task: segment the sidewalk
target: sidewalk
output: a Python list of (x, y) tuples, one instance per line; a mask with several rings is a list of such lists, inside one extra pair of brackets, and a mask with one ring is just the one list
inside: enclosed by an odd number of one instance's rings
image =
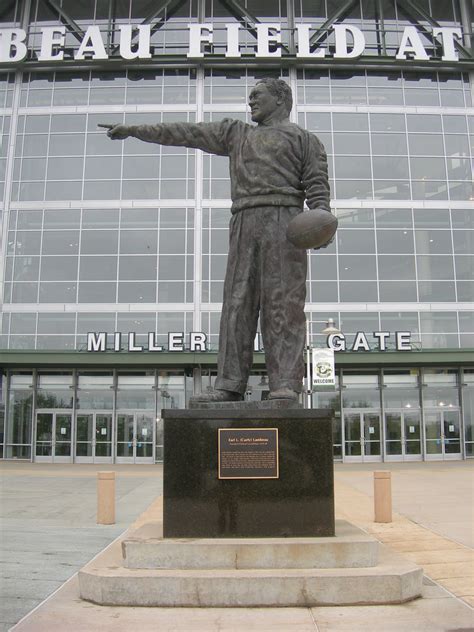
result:
[[(59, 631), (130, 630), (220, 631), (270, 631), (393, 632), (474, 630), (473, 545), (473, 508), (474, 490), (472, 462), (434, 463), (360, 464), (336, 465), (336, 515), (364, 528), (380, 540), (425, 568), (423, 599), (397, 606), (371, 606), (316, 608), (197, 609), (165, 608), (127, 608), (101, 607), (79, 600), (75, 572), (100, 549), (132, 523), (131, 529), (147, 521), (161, 518), (161, 466), (84, 466), (40, 465), (5, 463), (0, 466), (3, 476), (3, 487), (9, 499), (2, 525), (2, 546), (9, 530), (16, 530), (17, 545), (6, 542), (20, 570), (25, 562), (32, 569), (40, 558), (51, 581), (59, 585), (67, 577), (58, 573), (60, 566), (50, 565), (46, 547), (32, 550), (24, 536), (51, 527), (50, 547), (58, 544), (55, 528), (77, 546), (76, 555), (67, 570), (72, 577), (55, 593), (14, 628), (15, 632)], [(117, 526), (105, 527), (95, 526), (95, 477), (97, 469), (113, 469), (117, 471)], [(373, 523), (372, 474), (375, 469), (391, 469), (395, 515), (392, 524), (385, 525)], [(4, 602), (31, 600), (24, 605), (26, 611), (33, 607), (31, 574), (26, 571), (16, 584), (17, 595), (7, 594)], [(55, 588), (44, 584), (41, 588), (43, 598)], [(112, 554), (121, 544), (117, 540), (106, 554)], [(10, 617), (2, 629), (7, 631), (15, 619)], [(50, 511), (60, 497), (61, 501), (53, 516)], [(63, 561), (72, 554), (66, 549), (61, 553)], [(39, 589), (35, 594), (38, 602), (41, 597)], [(72, 489), (73, 493), (66, 495), (65, 489)]]

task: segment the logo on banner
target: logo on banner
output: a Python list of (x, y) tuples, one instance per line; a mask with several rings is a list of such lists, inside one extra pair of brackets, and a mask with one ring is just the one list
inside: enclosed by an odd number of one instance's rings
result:
[(320, 386), (335, 386), (335, 371), (334, 350), (332, 349), (318, 348), (312, 348), (312, 387), (314, 388)]

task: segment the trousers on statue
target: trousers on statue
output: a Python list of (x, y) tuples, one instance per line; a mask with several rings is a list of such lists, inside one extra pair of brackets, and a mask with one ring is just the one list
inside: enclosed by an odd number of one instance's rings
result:
[(307, 255), (306, 250), (294, 247), (286, 238), (286, 228), (291, 219), (301, 212), (301, 208), (272, 206), (245, 209), (232, 216), (230, 225), (228, 261), (224, 286), (223, 306), (220, 324), (218, 366), (218, 374), (214, 388), (244, 393), (252, 364), (254, 342), (259, 317), (264, 348), (270, 391), (286, 387), (297, 392), (301, 392), (304, 373), (304, 350), (306, 333), (304, 308), (306, 293)]

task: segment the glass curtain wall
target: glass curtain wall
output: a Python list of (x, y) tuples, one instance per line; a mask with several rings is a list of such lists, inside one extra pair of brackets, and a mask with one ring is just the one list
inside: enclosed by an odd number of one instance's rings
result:
[[(100, 463), (152, 463), (163, 459), (163, 431), (160, 411), (164, 408), (184, 408), (193, 390), (192, 378), (186, 377), (182, 370), (91, 371), (61, 370), (18, 372), (8, 372), (1, 380), (0, 403), (6, 402), (5, 444), (5, 458), (52, 462)], [(3, 418), (5, 406), (0, 406), (1, 445), (3, 450)]]
[[(38, 50), (40, 27), (66, 24), (65, 60), (76, 53), (87, 25), (99, 26), (108, 56), (118, 54), (118, 28), (126, 24), (150, 23), (154, 61), (143, 65), (122, 63), (119, 69), (86, 70), (58, 65), (55, 69), (0, 74), (0, 186), (8, 178), (0, 207), (4, 214), (2, 347), (16, 349), (83, 349), (88, 330), (136, 332), (142, 342), (150, 330), (165, 342), (168, 331), (206, 331), (212, 349), (216, 345), (226, 254), (230, 199), (227, 159), (184, 148), (163, 147), (130, 139), (123, 143), (111, 143), (97, 127), (98, 122), (150, 124), (173, 121), (217, 121), (228, 115), (248, 121), (246, 101), (250, 87), (264, 75), (283, 76), (293, 88), (295, 101), (292, 119), (319, 136), (327, 148), (334, 211), (341, 222), (336, 241), (322, 252), (309, 254), (308, 313), (319, 319), (334, 315), (338, 323), (346, 321), (352, 331), (359, 312), (378, 329), (388, 329), (390, 322), (412, 332), (414, 341), (424, 348), (463, 348), (474, 345), (474, 318), (465, 305), (474, 298), (474, 215), (472, 181), (472, 81), (466, 72), (440, 68), (422, 71), (365, 69), (357, 60), (354, 68), (338, 69), (331, 62), (333, 35), (322, 35), (318, 45), (328, 48), (324, 67), (311, 68), (309, 64), (280, 67), (277, 61), (252, 67), (197, 65), (190, 60), (171, 68), (160, 63), (160, 54), (185, 55), (188, 43), (188, 24), (204, 20), (214, 23), (214, 55), (222, 54), (226, 24), (240, 24), (241, 52), (254, 55), (257, 22), (275, 21), (282, 25), (283, 56), (294, 49), (293, 25), (305, 23), (314, 31), (335, 13), (331, 3), (296, 1), (231, 3), (210, 0), (163, 3), (153, 13), (146, 2), (76, 4), (65, 0), (57, 6), (43, 0), (33, 0), (28, 30), (33, 50)], [(404, 27), (418, 21), (423, 26), (423, 11), (444, 25), (460, 25), (461, 16), (459, 0), (423, 2), (421, 12), (403, 2), (355, 2), (349, 3), (338, 22), (356, 25), (366, 34), (366, 55), (393, 55)], [(20, 12), (13, 2), (1, 17), (3, 25), (18, 25)], [(439, 57), (440, 51), (421, 29), (421, 40), (430, 56)], [(320, 342), (319, 332), (310, 331), (313, 344)]]
[[(3, 390), (7, 407), (5, 458), (55, 462), (102, 463), (151, 463), (163, 459), (163, 425), (161, 409), (184, 408), (194, 388), (194, 379), (190, 371), (166, 370), (120, 370), (114, 371), (63, 371), (11, 372), (6, 376), (11, 386)], [(469, 458), (473, 456), (473, 420), (474, 368), (426, 368), (421, 369), (405, 368), (372, 370), (360, 369), (344, 369), (337, 371), (335, 388), (313, 391), (311, 407), (331, 410), (335, 419), (333, 430), (334, 459), (348, 462), (438, 460)], [(265, 371), (255, 371), (250, 378), (246, 399), (260, 401), (268, 396), (268, 383)], [(213, 382), (215, 371), (204, 371), (201, 378), (204, 391)]]
[[(118, 3), (33, 0), (27, 28), (34, 52), (39, 50), (41, 27), (66, 24), (65, 61), (71, 61), (89, 24), (99, 26), (107, 55), (118, 54), (118, 26), (150, 22), (154, 62), (93, 66), (61, 66), (0, 72), (0, 210), (2, 221), (1, 293), (2, 311), (0, 338), (1, 348), (84, 350), (88, 331), (121, 332), (125, 345), (130, 331), (139, 345), (147, 342), (149, 332), (156, 332), (156, 343), (166, 345), (169, 332), (205, 331), (211, 351), (217, 348), (230, 212), (228, 159), (184, 148), (162, 147), (133, 139), (113, 144), (96, 125), (101, 122), (142, 124), (214, 121), (230, 116), (249, 122), (246, 100), (250, 88), (261, 76), (281, 76), (291, 84), (296, 99), (291, 119), (318, 135), (327, 148), (333, 210), (340, 220), (337, 238), (325, 251), (309, 253), (307, 308), (311, 345), (324, 344), (320, 323), (331, 316), (345, 333), (349, 349), (357, 332), (410, 330), (416, 349), (474, 349), (474, 207), (472, 183), (473, 136), (473, 78), (457, 64), (415, 71), (409, 67), (380, 70), (364, 62), (342, 69), (331, 62), (335, 36), (323, 33), (317, 44), (328, 49), (324, 64), (231, 64), (197, 64), (186, 58), (189, 23), (213, 21), (215, 55), (223, 53), (227, 24), (240, 24), (241, 54), (254, 55), (257, 22), (281, 22), (283, 54), (294, 52), (293, 25), (310, 24), (312, 33), (335, 13), (334, 3), (303, 0), (268, 2), (170, 1), (151, 10), (148, 2), (133, 0)], [(392, 458), (453, 458), (462, 453), (461, 438), (468, 440), (467, 454), (472, 452), (472, 402), (469, 372), (464, 373), (465, 384), (427, 373), (364, 376), (365, 383), (349, 373), (341, 379), (343, 407), (331, 393), (313, 394), (313, 405), (334, 408), (339, 414), (334, 434), (337, 457), (367, 459)], [(74, 411), (70, 431), (73, 457), (112, 460), (118, 436), (113, 411), (150, 413), (156, 388), (156, 409), (182, 404), (189, 378), (164, 370), (142, 389), (109, 373), (101, 386), (86, 373), (77, 375), (75, 408), (68, 405), (69, 384), (40, 382), (37, 391), (24, 375), (12, 373), (8, 402), (5, 456), (30, 459), (38, 434), (37, 410), (42, 413), (43, 456), (68, 457), (68, 410)], [(366, 55), (394, 56), (403, 28), (416, 22), (429, 25), (416, 6), (445, 26), (460, 26), (460, 1), (388, 2), (347, 2), (338, 22), (359, 26), (366, 36)], [(149, 458), (150, 442), (158, 455), (162, 444), (160, 429), (134, 418), (123, 425), (122, 458)], [(10, 3), (0, 13), (1, 26), (20, 26), (20, 3)], [(442, 50), (421, 30), (421, 40), (428, 54), (439, 61)], [(164, 55), (184, 56), (174, 66), (161, 63)], [(415, 396), (415, 376), (421, 387), (421, 400)], [(257, 394), (259, 377), (250, 387)]]

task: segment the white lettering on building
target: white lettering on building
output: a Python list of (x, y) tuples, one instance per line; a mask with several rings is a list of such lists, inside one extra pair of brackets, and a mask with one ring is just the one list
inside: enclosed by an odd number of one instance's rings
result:
[(433, 35), (436, 37), (441, 36), (442, 40), (443, 52), (442, 61), (458, 61), (459, 57), (455, 49), (454, 37), (461, 39), (462, 37), (462, 32), (460, 28), (441, 27), (443, 28), (433, 28)]
[(119, 26), (120, 34), (120, 56), (127, 60), (139, 58), (140, 59), (147, 59), (152, 57), (150, 50), (151, 29), (149, 24), (135, 26), (138, 31), (138, 43), (133, 51), (132, 46), (132, 38), (133, 34), (132, 29), (132, 25), (123, 25)]
[(26, 32), (22, 29), (0, 29), (0, 62), (18, 62), (24, 60), (27, 55), (27, 47), (25, 43), (26, 37)]
[[(357, 352), (360, 351), (388, 351), (387, 341), (391, 336), (390, 332), (382, 331), (377, 331), (372, 333), (375, 343), (372, 347), (368, 338), (368, 334), (361, 332), (356, 333), (351, 347), (347, 349), (346, 336), (342, 333), (338, 333), (330, 334), (327, 339), (327, 346), (335, 351), (344, 351), (348, 350)], [(394, 339), (394, 350), (399, 351), (412, 351), (411, 338), (411, 332), (404, 331), (402, 332), (395, 332)]]
[[(335, 25), (334, 28), (336, 44), (334, 58), (356, 58), (363, 54), (365, 47), (365, 39), (363, 34), (358, 27), (348, 25)], [(350, 35), (352, 39), (351, 51), (349, 48), (348, 35)]]
[(87, 335), (87, 350), (96, 352), (99, 351), (106, 351), (107, 345), (107, 334), (104, 332), (99, 333), (89, 332)]
[(64, 52), (63, 48), (65, 42), (66, 26), (56, 26), (54, 27), (46, 27), (41, 30), (42, 35), (40, 55), (38, 57), (38, 61), (61, 61), (64, 57)]
[[(161, 352), (165, 351), (174, 352), (208, 352), (207, 335), (202, 332), (190, 332), (187, 336), (182, 332), (167, 332), (168, 344), (166, 348), (158, 342), (159, 338), (157, 333), (149, 332), (145, 340), (138, 341), (138, 333), (130, 332), (124, 336), (119, 331), (109, 335), (105, 332), (88, 332), (87, 337), (87, 352), (104, 352), (108, 350), (119, 352), (125, 350), (122, 345), (122, 339), (126, 338), (128, 345), (128, 351), (135, 352)], [(411, 332), (407, 331), (398, 331), (393, 334), (387, 331), (376, 331), (369, 334), (362, 332), (357, 332), (351, 345), (347, 345), (346, 336), (342, 333), (335, 333), (328, 336), (327, 341), (327, 347), (335, 351), (351, 351), (355, 352), (386, 351), (390, 350), (403, 351), (412, 351)], [(261, 340), (261, 334), (257, 333), (254, 342), (254, 352), (263, 352), (263, 348)], [(392, 338), (391, 344), (387, 343)]]
[(205, 333), (199, 332), (191, 332), (190, 337), (190, 351), (193, 352), (199, 351), (200, 352), (206, 351), (206, 347), (207, 337)]
[[(149, 24), (134, 25), (125, 24), (118, 27), (119, 43), (118, 51), (120, 57), (127, 60), (138, 59), (149, 59), (153, 56), (161, 56), (152, 54), (151, 29)], [(335, 42), (334, 59), (356, 59), (365, 53), (366, 43), (364, 35), (359, 27), (349, 24), (337, 24), (332, 27)], [(39, 43), (35, 32), (34, 51), (39, 61), (63, 61), (66, 44), (66, 27), (60, 25), (40, 29)], [(0, 32), (0, 63), (23, 62), (28, 56), (28, 44), (26, 31), (20, 28), (2, 28)], [(278, 23), (258, 23), (256, 27), (257, 37), (255, 57), (259, 59), (281, 57), (283, 52), (282, 43), (282, 26)], [(189, 33), (188, 58), (193, 59), (213, 56), (214, 28), (213, 23), (191, 23), (187, 25)], [(101, 33), (99, 26), (93, 25), (87, 28), (75, 54), (75, 60), (105, 60), (109, 58), (104, 43), (105, 33)], [(430, 56), (426, 51), (419, 32), (414, 26), (406, 26), (401, 35), (400, 45), (394, 57), (399, 60), (429, 60)], [(311, 50), (311, 28), (314, 32), (318, 27), (306, 23), (295, 25), (294, 31), (297, 36), (296, 58), (313, 59), (329, 57), (330, 51), (326, 46)], [(455, 46), (456, 40), (462, 38), (461, 29), (456, 27), (432, 27), (432, 38), (442, 45), (442, 61), (453, 62), (459, 61)], [(229, 23), (218, 27), (225, 27), (225, 50), (219, 48), (218, 53), (224, 53), (226, 58), (241, 58), (241, 53), (239, 45), (240, 35), (244, 30), (239, 23)]]
[(168, 349), (170, 352), (177, 351), (184, 351), (184, 332), (170, 332), (168, 335)]
[[(153, 332), (148, 333), (145, 341), (138, 342), (139, 333), (131, 332), (123, 336), (121, 332), (115, 332), (111, 334), (104, 332), (89, 332), (87, 335), (87, 352), (104, 352), (108, 350), (116, 352), (127, 350), (131, 352), (162, 352), (167, 350), (173, 352), (181, 352), (188, 351), (195, 352), (207, 352), (207, 335), (202, 332), (191, 332), (185, 341), (185, 334), (182, 332), (170, 332), (167, 334), (168, 340), (168, 349), (158, 342), (159, 338), (157, 333)], [(122, 346), (122, 338), (127, 340), (127, 349)]]
[[(257, 48), (256, 57), (260, 58), (281, 57), (281, 25), (275, 23), (267, 24), (256, 24), (257, 32)], [(271, 46), (274, 50), (269, 50)]]
[(104, 60), (108, 58), (102, 38), (99, 27), (95, 25), (88, 28), (81, 42), (78, 50), (75, 55), (75, 60), (82, 60), (86, 59), (86, 56), (96, 60)]
[(187, 58), (199, 58), (204, 57), (204, 53), (202, 49), (202, 43), (210, 45), (213, 41), (213, 24), (189, 24), (188, 26), (190, 34), (189, 45), (189, 51), (187, 54)]
[(423, 45), (420, 37), (415, 27), (413, 26), (407, 26), (404, 30), (400, 46), (396, 55), (396, 59), (403, 60), (408, 59), (407, 55), (413, 56), (413, 59), (418, 60), (428, 60), (429, 58)]

